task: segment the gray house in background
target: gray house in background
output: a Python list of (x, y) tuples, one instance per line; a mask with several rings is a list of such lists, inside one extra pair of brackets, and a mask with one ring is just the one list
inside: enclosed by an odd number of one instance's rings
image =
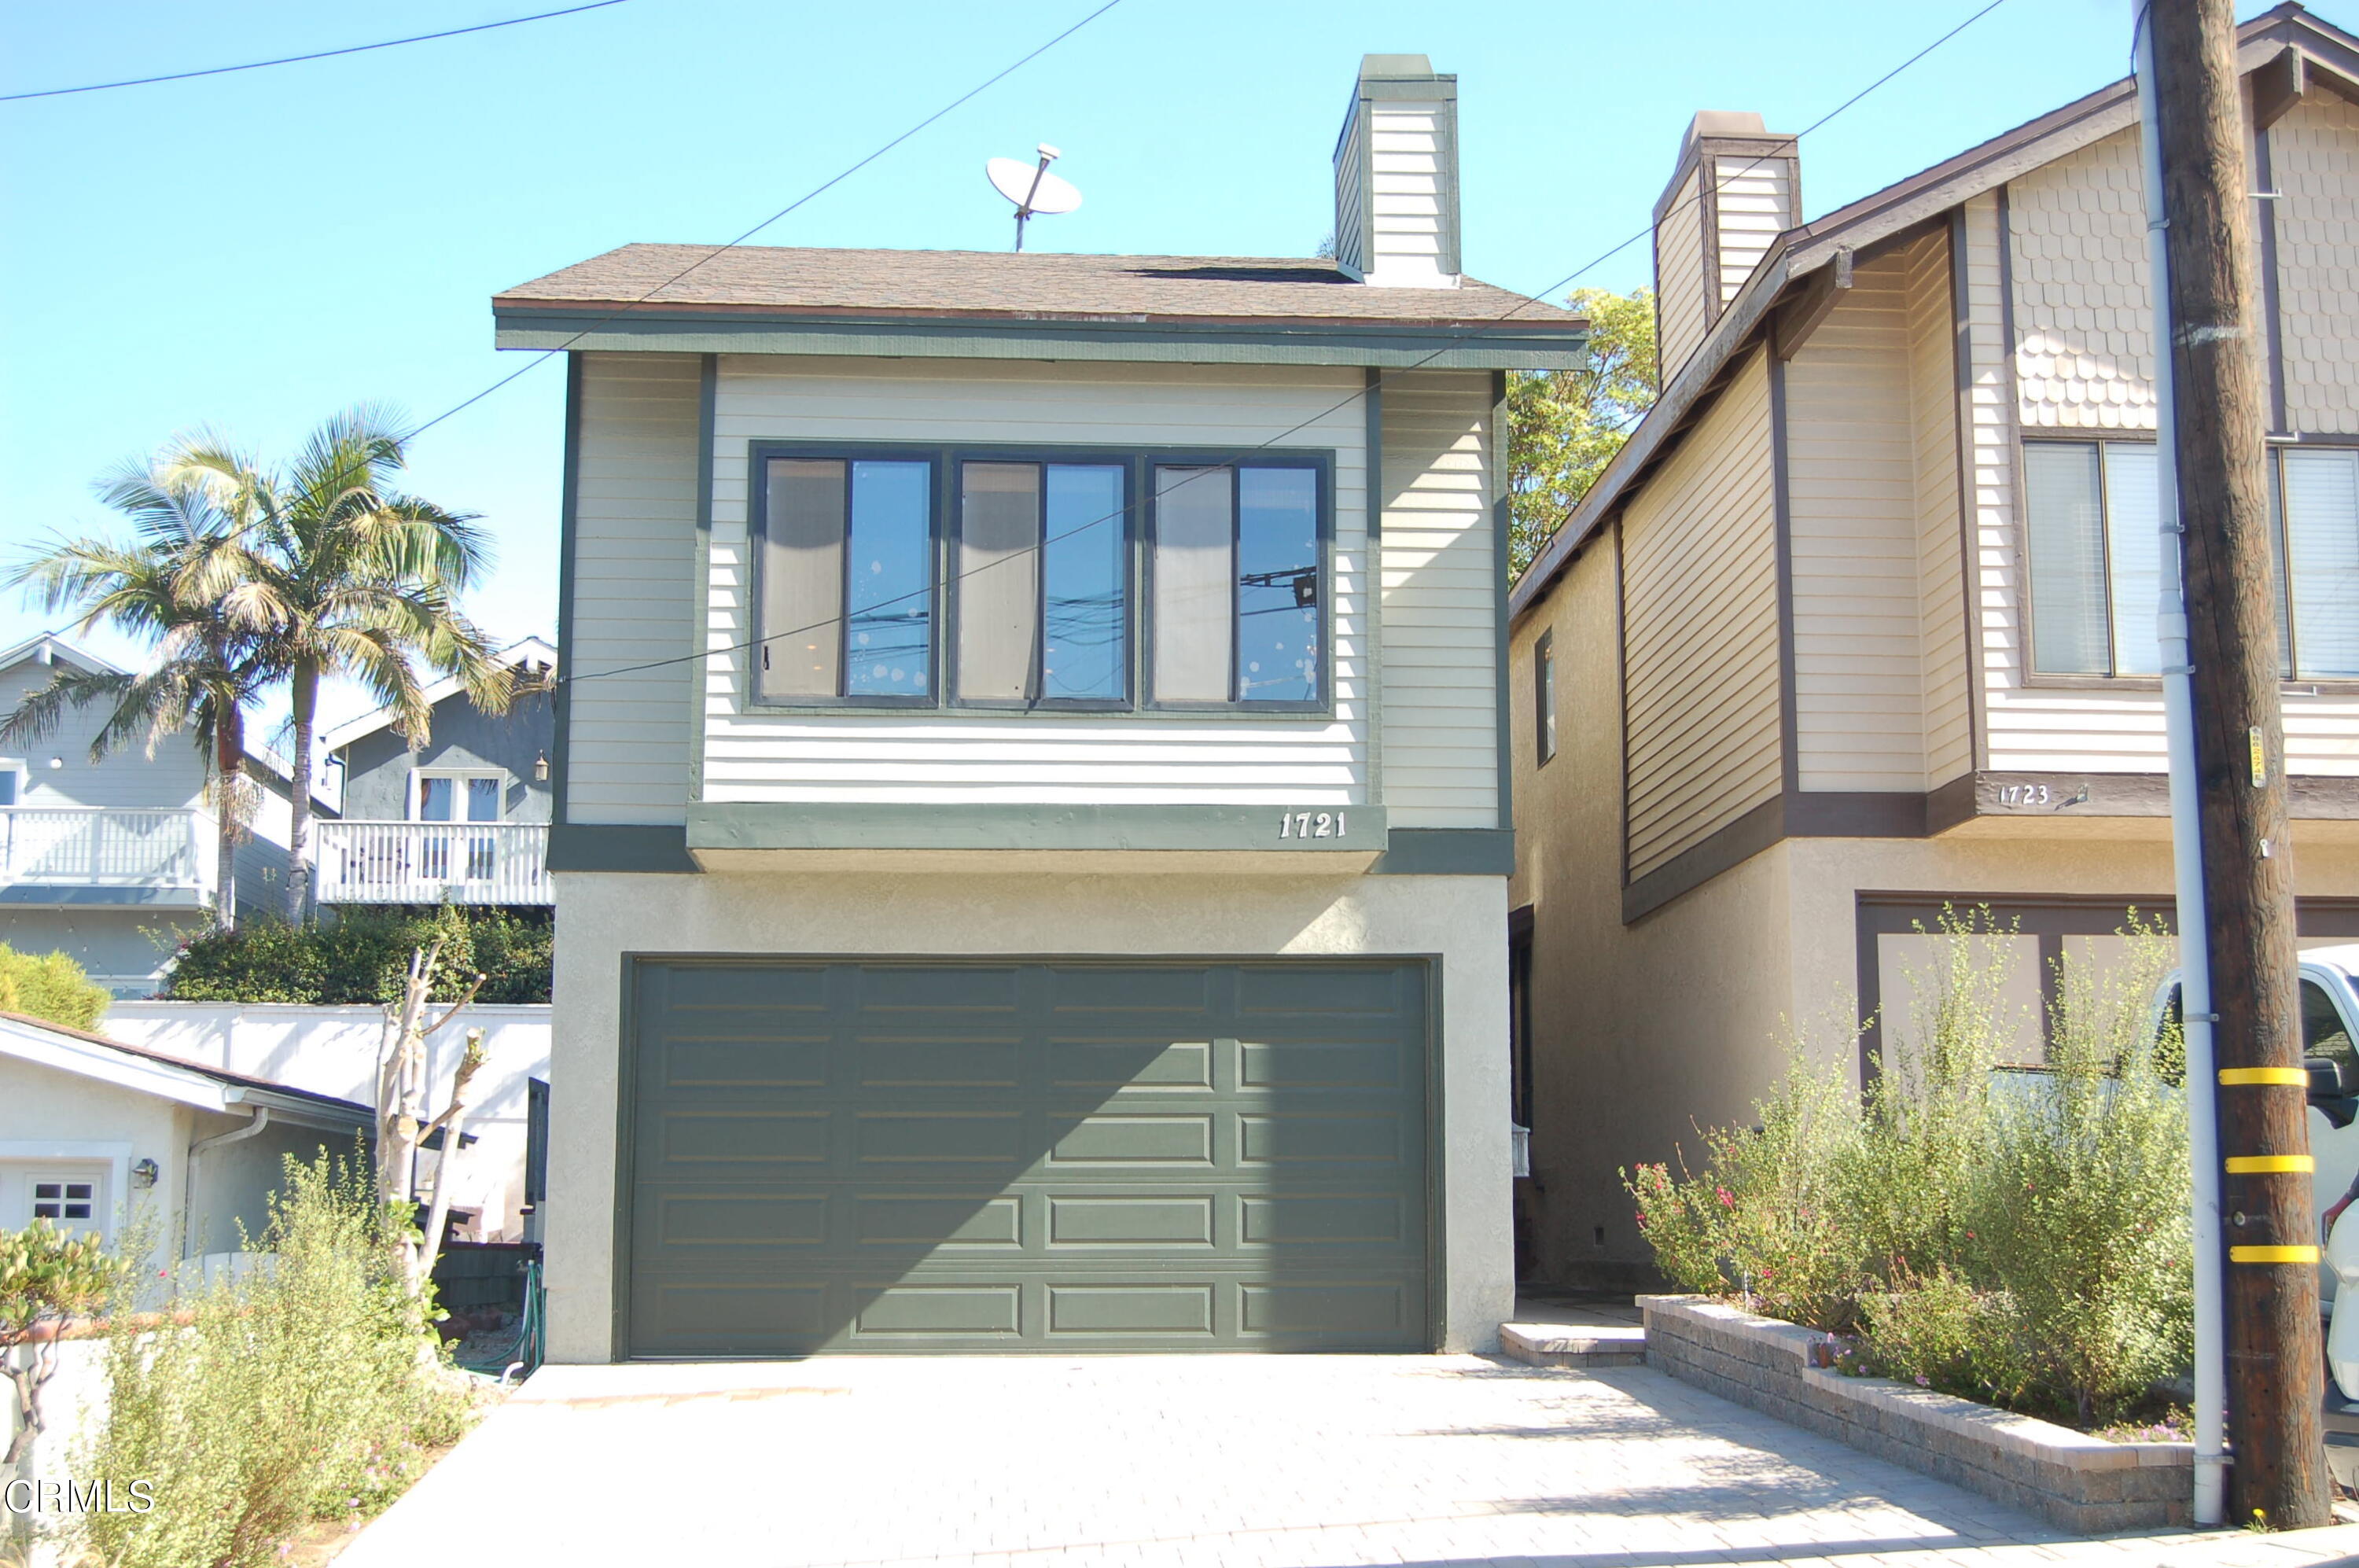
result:
[[(40, 741), (0, 746), (0, 942), (27, 953), (65, 953), (118, 996), (144, 996), (155, 991), (178, 944), (211, 924), (217, 899), (218, 822), (205, 789), (206, 768), (190, 736), (167, 737), (152, 753), (134, 744), (93, 763), (89, 749), (104, 715), (96, 708), (71, 714)], [(286, 768), (262, 755), (248, 753), (246, 774), (260, 786), (254, 820), (234, 857), (234, 902), (241, 915), (278, 909), (285, 887), (289, 789)], [(49, 686), (60, 665), (93, 673), (115, 672), (116, 667), (64, 637), (47, 633), (0, 651), (0, 715), (13, 713), (28, 696)]]
[(320, 903), (549, 905), (553, 899), (545, 869), (555, 732), (552, 683), (557, 649), (530, 637), (502, 651), (516, 675), (518, 696), (505, 714), (479, 711), (453, 678), (428, 689), (433, 713), (427, 735), (414, 743), (397, 730), (390, 712), (379, 710), (323, 735), (321, 748), (342, 776), (342, 820), (319, 825), (315, 896)]

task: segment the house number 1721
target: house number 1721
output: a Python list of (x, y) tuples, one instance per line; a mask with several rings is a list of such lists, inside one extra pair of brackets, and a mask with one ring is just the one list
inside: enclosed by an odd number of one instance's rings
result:
[(1321, 812), (1281, 813), (1279, 838), (1321, 838), (1344, 835), (1346, 832), (1346, 812)]

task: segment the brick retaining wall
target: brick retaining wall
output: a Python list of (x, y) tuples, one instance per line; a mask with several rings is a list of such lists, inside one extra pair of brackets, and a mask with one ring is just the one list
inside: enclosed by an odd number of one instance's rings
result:
[(2048, 1519), (2062, 1529), (2087, 1535), (2186, 1524), (2190, 1520), (2193, 1454), (2191, 1443), (2115, 1443), (2034, 1419), (1885, 1379), (1854, 1377), (1808, 1366), (1808, 1347), (1821, 1334), (1701, 1297), (1641, 1296), (1647, 1363), (1712, 1393)]

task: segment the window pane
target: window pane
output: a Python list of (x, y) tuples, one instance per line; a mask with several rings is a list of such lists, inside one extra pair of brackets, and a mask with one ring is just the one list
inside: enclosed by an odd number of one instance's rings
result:
[(1158, 700), (1215, 702), (1230, 701), (1233, 592), (1233, 546), (1231, 471), (1225, 468), (1158, 467), (1154, 559), (1154, 694)]
[(1114, 466), (1052, 465), (1047, 469), (1046, 615), (1041, 695), (1051, 698), (1120, 700), (1127, 696), (1126, 541), (1123, 469)]
[(1041, 469), (1031, 463), (970, 463), (962, 464), (958, 572), (958, 696), (970, 699), (1022, 700), (1028, 697), (1037, 625)]
[(2024, 445), (2034, 668), (2038, 673), (2105, 674), (2109, 670), (2097, 446), (2041, 441)]
[(501, 782), (497, 778), (468, 779), (468, 821), (479, 822), (497, 822), (500, 817)]
[(2108, 539), (2113, 576), (2112, 610), (2115, 674), (2159, 674), (2160, 670), (2158, 615), (2162, 560), (2158, 514), (2158, 469), (2156, 448), (2140, 443), (2107, 443), (2104, 448)]
[(424, 778), (419, 780), (419, 820), (428, 822), (450, 822), (453, 820), (454, 790), (455, 780), (448, 778)]
[(20, 775), (15, 768), (0, 768), (0, 807), (15, 806), (18, 801)]
[(1552, 646), (1543, 645), (1538, 650), (1536, 686), (1538, 707), (1537, 745), (1539, 760), (1545, 761), (1553, 757), (1557, 749), (1556, 700)]
[(928, 464), (904, 462), (856, 462), (853, 466), (848, 574), (849, 635), (845, 651), (844, 693), (850, 695), (925, 696), (930, 693), (931, 629), (931, 548)]
[(2278, 452), (2272, 451), (2267, 468), (2271, 511), (2270, 542), (2275, 593), (2274, 604), (2277, 629), (2279, 676), (2290, 679), (2294, 672), (2291, 641), (2291, 616), (2287, 575), (2284, 497)]
[(1239, 472), (1237, 698), (1241, 701), (1318, 701), (1321, 642), (1317, 473), (1308, 468), (1245, 468)]
[(846, 510), (846, 464), (841, 461), (792, 459), (769, 463), (762, 560), (761, 646), (756, 664), (758, 694), (771, 699), (839, 695), (843, 583), (843, 536)]
[(2359, 452), (2285, 452), (2284, 485), (2294, 642), (2302, 677), (2359, 677)]

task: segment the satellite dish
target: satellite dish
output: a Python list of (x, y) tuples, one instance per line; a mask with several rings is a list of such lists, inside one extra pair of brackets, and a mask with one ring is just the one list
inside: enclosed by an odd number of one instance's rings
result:
[(1016, 205), (1016, 251), (1022, 252), (1025, 223), (1032, 215), (1068, 213), (1082, 205), (1082, 195), (1072, 184), (1049, 172), (1049, 165), (1061, 156), (1060, 149), (1047, 144), (1039, 145), (1038, 166), (1009, 158), (993, 158), (986, 162), (986, 175), (998, 192)]

